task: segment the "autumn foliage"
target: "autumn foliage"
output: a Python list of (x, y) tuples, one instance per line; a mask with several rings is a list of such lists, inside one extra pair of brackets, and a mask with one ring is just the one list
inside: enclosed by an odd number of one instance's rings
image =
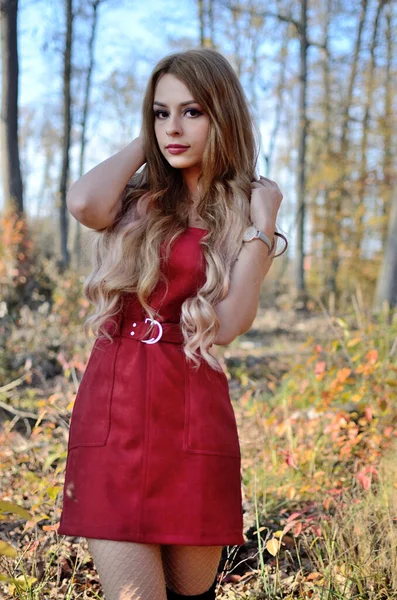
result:
[[(293, 599), (320, 598), (326, 593), (333, 598), (355, 598), (363, 589), (369, 598), (377, 598), (383, 589), (387, 600), (397, 593), (397, 460), (397, 417), (395, 409), (397, 382), (397, 322), (393, 316), (380, 313), (376, 318), (363, 311), (340, 317), (323, 316), (328, 328), (322, 334), (308, 335), (292, 355), (282, 354), (272, 366), (283, 363), (283, 373), (277, 374), (276, 367), (269, 368), (265, 358), (254, 363), (243, 337), (223, 352), (241, 440), (246, 544), (239, 549), (234, 559), (235, 569), (226, 569), (221, 578), (221, 588), (232, 597), (280, 597)], [(90, 308), (82, 297), (82, 277), (66, 273), (54, 279), (56, 286), (49, 302), (43, 302), (37, 312), (24, 305), (17, 326), (10, 328), (5, 343), (7, 367), (0, 382), (0, 401), (4, 411), (0, 432), (1, 490), (0, 517), (3, 522), (3, 543), (0, 549), (0, 576), (7, 593), (16, 597), (58, 598), (98, 597), (100, 586), (92, 561), (83, 541), (57, 536), (61, 505), (70, 412), (91, 349), (80, 327)], [(257, 350), (269, 352), (269, 345), (262, 343)], [(277, 343), (277, 336), (270, 330), (270, 337)], [(285, 348), (294, 340), (291, 332)]]

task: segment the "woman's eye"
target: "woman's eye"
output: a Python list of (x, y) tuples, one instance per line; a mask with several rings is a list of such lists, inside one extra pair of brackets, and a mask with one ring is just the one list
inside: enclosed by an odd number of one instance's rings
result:
[[(153, 112), (156, 119), (157, 118), (161, 120), (165, 119), (168, 115), (168, 111), (159, 110), (157, 110)], [(186, 110), (184, 114), (191, 113), (191, 117), (194, 118), (198, 116), (201, 116), (203, 113), (197, 109), (193, 108), (190, 108)]]
[(197, 113), (196, 114), (192, 116), (199, 116), (203, 114), (202, 112), (197, 109), (191, 108), (189, 109), (187, 109), (186, 113), (189, 112)]
[(153, 112), (155, 113), (154, 114), (155, 118), (161, 118), (160, 115), (164, 114), (168, 114), (164, 111), (158, 110)]

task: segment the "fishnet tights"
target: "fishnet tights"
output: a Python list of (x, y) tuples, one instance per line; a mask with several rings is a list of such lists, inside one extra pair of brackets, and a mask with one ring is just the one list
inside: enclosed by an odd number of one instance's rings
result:
[(205, 546), (161, 545), (160, 547), (163, 560), (163, 566), (167, 587), (176, 592), (187, 596), (202, 594), (210, 588), (216, 576), (223, 546)]
[(161, 559), (160, 549), (156, 545), (96, 539), (87, 539), (88, 547), (97, 570), (106, 600), (166, 600), (165, 582)]
[(106, 600), (166, 600), (166, 586), (175, 592), (188, 596), (198, 595), (203, 593), (210, 588), (216, 576), (223, 546), (199, 546), (165, 545), (114, 541), (88, 538), (87, 543), (100, 579)]

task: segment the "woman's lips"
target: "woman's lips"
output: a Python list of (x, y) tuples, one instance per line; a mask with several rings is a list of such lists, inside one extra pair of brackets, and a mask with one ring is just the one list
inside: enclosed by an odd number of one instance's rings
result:
[(170, 146), (172, 147), (167, 147), (168, 152), (171, 154), (179, 154), (184, 152), (189, 149), (187, 147), (178, 146), (180, 147), (174, 147)]

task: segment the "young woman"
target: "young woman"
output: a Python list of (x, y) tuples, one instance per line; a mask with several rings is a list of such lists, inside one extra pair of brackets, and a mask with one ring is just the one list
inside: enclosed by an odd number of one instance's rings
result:
[(84, 293), (97, 309), (83, 325), (87, 334), (90, 326), (96, 338), (74, 405), (70, 429), (60, 534), (86, 537), (107, 600), (164, 600), (168, 598), (215, 598), (216, 574), (223, 546), (244, 544), (240, 470), (241, 458), (237, 428), (226, 376), (210, 349), (212, 345), (226, 345), (250, 328), (256, 315), (260, 288), (275, 255), (275, 225), (282, 195), (276, 183), (255, 175), (257, 152), (253, 123), (239, 79), (225, 58), (215, 50), (197, 49), (166, 56), (153, 70), (145, 93), (141, 134), (122, 151), (99, 164), (69, 188), (68, 209), (75, 218), (93, 230), (93, 270), (84, 283)]

